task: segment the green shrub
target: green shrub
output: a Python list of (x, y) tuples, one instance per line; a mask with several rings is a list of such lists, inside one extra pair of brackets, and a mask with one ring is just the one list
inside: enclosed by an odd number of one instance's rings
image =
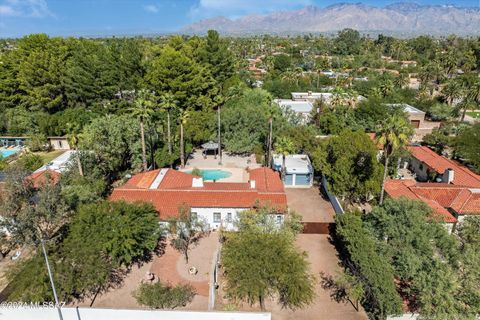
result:
[(182, 285), (172, 286), (169, 284), (164, 284), (160, 282), (152, 284), (142, 284), (138, 290), (136, 291), (134, 295), (138, 303), (153, 309), (166, 309), (164, 308), (172, 309), (186, 305), (193, 300), (195, 293), (194, 288), (189, 285)]
[(47, 137), (45, 135), (41, 134), (38, 134), (30, 136), (26, 143), (26, 144), (30, 151), (35, 152), (42, 151), (46, 151), (50, 149), (50, 148)]
[(198, 177), (202, 177), (202, 175), (201, 170), (195, 167), (195, 168), (192, 169), (191, 174)]
[(29, 171), (34, 171), (41, 167), (43, 164), (42, 158), (38, 155), (31, 153), (27, 153), (20, 157), (20, 158), (17, 163), (25, 169)]

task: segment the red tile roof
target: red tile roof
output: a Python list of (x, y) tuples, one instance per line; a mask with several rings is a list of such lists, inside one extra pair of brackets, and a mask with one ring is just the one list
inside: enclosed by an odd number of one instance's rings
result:
[(427, 147), (423, 146), (410, 146), (408, 148), (414, 158), (426, 164), (430, 168), (434, 170), (439, 174), (443, 174), (445, 170), (450, 168), (454, 170), (454, 179), (452, 183), (455, 185), (459, 185), (463, 186), (480, 188), (480, 175), (475, 174), (467, 168), (452, 160), (446, 158), (436, 153)]
[[(53, 183), (54, 184), (58, 183), (60, 179), (61, 175), (61, 174), (55, 171), (51, 170), (42, 170), (44, 171), (36, 172), (32, 173), (28, 178), (32, 181), (33, 187), (37, 189), (39, 188), (48, 181)], [(47, 175), (48, 177), (49, 180), (47, 180)]]
[(435, 216), (439, 218), (445, 222), (452, 223), (456, 222), (457, 220), (447, 209), (442, 206), (437, 202), (431, 199), (426, 198), (419, 195), (412, 188), (415, 184), (415, 180), (387, 180), (385, 183), (385, 191), (390, 197), (395, 198), (405, 197), (412, 200), (420, 200), (427, 204), (432, 210)]
[[(404, 196), (411, 199), (420, 199), (429, 205), (436, 213), (448, 218), (448, 215), (452, 216), (447, 209), (451, 209), (461, 215), (467, 214), (476, 215), (480, 214), (480, 189), (471, 188), (463, 186), (456, 186), (451, 184), (441, 183), (417, 183), (413, 180), (387, 180), (385, 184), (385, 189), (387, 194), (394, 198)], [(450, 222), (456, 222), (451, 219), (446, 219)]]
[(112, 200), (123, 200), (129, 202), (142, 201), (152, 203), (159, 213), (161, 221), (177, 216), (179, 207), (186, 204), (191, 207), (232, 208), (253, 208), (257, 203), (277, 208), (281, 212), (285, 212), (287, 205), (287, 201), (283, 185), (278, 174), (272, 170), (267, 168), (250, 170), (250, 179), (256, 181), (256, 188), (251, 188), (249, 183), (204, 182), (203, 187), (192, 187), (193, 175), (168, 168), (157, 189), (149, 189), (161, 170), (156, 170), (135, 175), (123, 186), (115, 188), (110, 198)]

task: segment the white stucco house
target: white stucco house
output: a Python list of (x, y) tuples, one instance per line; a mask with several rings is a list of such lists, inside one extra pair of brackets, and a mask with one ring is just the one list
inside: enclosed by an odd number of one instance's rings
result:
[(267, 168), (261, 168), (249, 170), (249, 182), (208, 182), (191, 174), (171, 169), (164, 168), (138, 174), (134, 176), (122, 186), (115, 188), (110, 198), (111, 201), (123, 200), (129, 202), (142, 201), (152, 203), (159, 215), (160, 221), (174, 220), (179, 217), (180, 210), (187, 208), (192, 215), (205, 222), (210, 230), (215, 230), (221, 228), (228, 230), (235, 230), (239, 212), (260, 206), (268, 206), (275, 209), (275, 214), (272, 214), (272, 219), (277, 223), (281, 224), (284, 220), (284, 215), (287, 211), (287, 199), (279, 173)]

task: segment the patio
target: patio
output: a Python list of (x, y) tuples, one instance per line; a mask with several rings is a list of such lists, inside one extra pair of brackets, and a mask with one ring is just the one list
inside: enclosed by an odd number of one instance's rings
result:
[[(208, 310), (209, 290), (209, 282), (213, 259), (215, 253), (219, 247), (218, 234), (213, 232), (201, 239), (198, 245), (190, 250), (189, 255), (189, 264), (187, 265), (183, 256), (170, 245), (167, 240), (165, 251), (162, 255), (154, 256), (153, 260), (141, 266), (134, 265), (125, 278), (120, 286), (109, 290), (105, 293), (99, 294), (91, 307), (145, 309), (146, 307), (139, 305), (133, 295), (145, 278), (146, 272), (151, 272), (163, 282), (173, 285), (182, 284), (190, 284), (195, 288), (196, 294), (192, 302), (185, 306), (174, 310)], [(70, 304), (72, 306), (90, 306), (92, 300), (88, 299), (84, 301)], [(188, 270), (193, 265), (199, 272), (195, 275), (190, 275)]]
[(197, 168), (202, 169), (209, 168), (213, 168), (217, 169), (222, 168), (238, 168), (242, 169), (249, 168), (258, 168), (262, 165), (257, 163), (254, 155), (247, 156), (233, 155), (227, 152), (222, 152), (222, 163), (223, 164), (219, 165), (219, 157), (209, 154), (205, 157), (202, 149), (198, 149), (193, 151), (189, 158), (187, 159), (186, 168), (192, 170), (190, 169)]

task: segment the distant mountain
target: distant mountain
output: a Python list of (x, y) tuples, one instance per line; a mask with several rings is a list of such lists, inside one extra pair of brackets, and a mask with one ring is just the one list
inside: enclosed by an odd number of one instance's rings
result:
[(438, 35), (454, 34), (465, 35), (480, 35), (480, 8), (472, 8), (458, 7), (451, 5), (421, 5), (410, 3), (397, 3), (382, 7), (378, 7), (361, 4), (347, 4), (343, 3), (322, 8), (314, 6), (308, 6), (302, 9), (289, 11), (280, 11), (265, 15), (251, 14), (234, 20), (223, 17), (217, 17), (200, 21), (183, 28), (180, 32), (194, 34), (204, 33), (210, 29), (215, 29), (224, 34), (236, 35), (269, 33), (276, 34), (317, 33), (325, 33), (334, 32), (346, 28), (352, 28), (363, 32), (405, 35), (427, 34)]

